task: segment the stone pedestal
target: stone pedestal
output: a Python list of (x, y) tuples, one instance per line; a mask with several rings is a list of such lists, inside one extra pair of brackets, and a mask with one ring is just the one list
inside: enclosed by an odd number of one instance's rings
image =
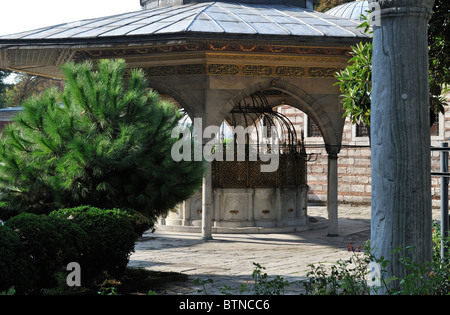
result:
[[(211, 220), (212, 225), (211, 230), (226, 233), (246, 232), (269, 228), (273, 232), (294, 231), (298, 229), (302, 230), (308, 227), (309, 222), (307, 214), (307, 199), (308, 185), (294, 187), (254, 188), (237, 189), (233, 188), (217, 188), (213, 190), (213, 200), (210, 207), (212, 215)], [(170, 211), (162, 223), (167, 226), (177, 227), (202, 227), (202, 194), (197, 193), (186, 201)]]

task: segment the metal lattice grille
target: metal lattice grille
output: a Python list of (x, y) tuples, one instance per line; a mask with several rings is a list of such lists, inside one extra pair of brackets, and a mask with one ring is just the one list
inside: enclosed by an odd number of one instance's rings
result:
[[(236, 137), (225, 145), (219, 147), (223, 148), (224, 161), (212, 161), (213, 188), (249, 188), (290, 187), (307, 184), (306, 179), (306, 154), (303, 142), (303, 138), (299, 141), (293, 124), (286, 116), (274, 110), (266, 99), (265, 95), (270, 94), (271, 90), (256, 93), (240, 103), (231, 111), (231, 125), (236, 128), (239, 122), (243, 128), (252, 127), (256, 135), (256, 139), (252, 139), (252, 135), (246, 134), (245, 139)], [(268, 172), (261, 171), (261, 166), (265, 164), (271, 164), (273, 159), (278, 159), (278, 166), (275, 171)], [(226, 155), (227, 151), (233, 149), (234, 158), (230, 160)], [(239, 147), (241, 156), (240, 160), (237, 155)], [(266, 154), (263, 162), (261, 154)], [(262, 130), (260, 134), (258, 128)]]
[(260, 160), (254, 161), (212, 161), (213, 188), (259, 188), (282, 187), (291, 187), (307, 184), (306, 171), (306, 155), (303, 150), (301, 153), (296, 152), (280, 154), (278, 157), (279, 161), (278, 169), (273, 172), (261, 172), (261, 165), (269, 163)]

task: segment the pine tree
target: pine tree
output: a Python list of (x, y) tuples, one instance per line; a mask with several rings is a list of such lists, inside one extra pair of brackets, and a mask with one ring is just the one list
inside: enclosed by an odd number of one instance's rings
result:
[(87, 62), (79, 64), (70, 63), (62, 67), (65, 78), (64, 90), (60, 93), (54, 88), (23, 103), (23, 112), (15, 117), (15, 123), (7, 127), (0, 142), (0, 187), (2, 206), (0, 213), (3, 217), (23, 211), (38, 213), (47, 213), (52, 210), (80, 205), (88, 205), (104, 208), (126, 208), (136, 210), (154, 219), (190, 196), (198, 189), (202, 182), (203, 166), (201, 162), (185, 161), (175, 162), (171, 157), (171, 147), (178, 139), (171, 138), (171, 132), (183, 116), (173, 104), (161, 100), (156, 92), (148, 89), (143, 70), (132, 70), (127, 74), (125, 60), (101, 60), (98, 64), (98, 70), (94, 72), (92, 63)]

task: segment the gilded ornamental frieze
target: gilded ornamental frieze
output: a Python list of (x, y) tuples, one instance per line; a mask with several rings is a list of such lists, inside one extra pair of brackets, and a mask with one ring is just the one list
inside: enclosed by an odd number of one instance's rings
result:
[(329, 67), (308, 67), (286, 66), (254, 65), (222, 64), (210, 64), (206, 65), (202, 64), (190, 64), (186, 65), (176, 65), (154, 66), (146, 68), (146, 70), (149, 76), (162, 76), (185, 75), (197, 75), (201, 74), (206, 75), (225, 75), (248, 76), (284, 77), (298, 77), (321, 78), (334, 78), (335, 73), (339, 71), (341, 68)]
[(150, 65), (146, 69), (149, 76), (202, 75), (252, 76), (275, 77), (333, 78), (336, 72), (345, 67), (349, 58), (347, 47), (329, 47), (295, 46), (252, 43), (227, 42), (222, 41), (199, 41), (194, 43), (190, 42), (168, 45), (151, 45), (151, 46), (95, 49), (88, 49), (75, 52), (74, 60), (113, 58), (124, 58), (134, 62), (145, 62)]

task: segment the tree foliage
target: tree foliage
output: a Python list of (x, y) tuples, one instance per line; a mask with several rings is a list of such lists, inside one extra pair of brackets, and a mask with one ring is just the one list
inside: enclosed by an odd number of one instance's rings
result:
[(343, 105), (344, 115), (349, 117), (353, 124), (364, 124), (366, 127), (370, 125), (371, 90), (372, 70), (372, 42), (366, 43), (359, 43), (355, 46), (353, 46), (351, 53), (352, 57), (349, 61), (349, 65), (337, 75), (338, 81), (337, 85), (339, 85), (340, 89), (343, 93), (341, 101)]
[(15, 73), (16, 77), (15, 79), (16, 83), (5, 86), (3, 93), (0, 89), (1, 96), (0, 96), (3, 100), (3, 107), (13, 107), (18, 106), (22, 103), (27, 99), (35, 95), (40, 94), (51, 87), (56, 87), (61, 90), (62, 86), (61, 81), (59, 80), (36, 76), (23, 73)]
[(315, 7), (315, 10), (321, 12), (325, 12), (330, 9), (339, 5), (354, 1), (355, 0), (322, 0), (318, 1)]
[(5, 103), (5, 91), (9, 86), (9, 84), (5, 83), (5, 81), (4, 80), (10, 75), (11, 71), (0, 69), (0, 108), (5, 107), (4, 105)]
[(433, 10), (433, 14), (428, 26), (429, 63), (430, 85), (430, 106), (435, 112), (439, 111), (443, 113), (444, 109), (445, 99), (443, 95), (449, 90), (447, 88), (450, 83), (450, 1), (446, 0), (435, 0)]
[[(344, 116), (349, 117), (352, 123), (362, 123), (367, 126), (370, 126), (370, 110), (372, 58), (372, 42), (360, 43), (351, 47), (351, 52), (352, 56), (346, 69), (342, 70), (334, 76), (339, 80), (336, 84), (340, 88), (344, 112)], [(434, 5), (433, 14), (429, 24), (428, 38), (429, 44), (429, 77), (430, 89), (429, 96), (431, 113), (444, 112), (446, 104), (445, 94), (448, 92), (448, 86), (450, 83), (450, 50), (449, 45), (450, 23), (450, 2), (443, 0), (436, 0)], [(366, 17), (359, 27), (365, 29), (365, 32), (371, 34), (371, 32), (368, 20)], [(430, 126), (434, 121), (435, 115), (430, 115)]]
[(8, 126), (4, 131), (5, 135), (0, 141), (0, 191), (2, 195), (2, 216), (22, 211), (44, 213), (61, 208), (89, 205), (101, 208), (126, 208), (136, 210), (153, 219), (187, 198), (201, 185), (203, 167), (201, 162), (185, 161), (175, 162), (171, 157), (171, 147), (178, 139), (171, 139), (171, 132), (183, 116), (173, 104), (161, 100), (156, 92), (148, 89), (144, 73), (140, 70), (132, 70), (127, 74), (124, 60), (101, 60), (98, 64), (98, 70), (94, 72), (92, 63), (87, 62), (79, 64), (70, 63), (62, 67), (65, 78), (64, 90), (60, 93), (54, 88), (48, 90), (41, 95), (32, 98), (23, 103), (23, 112), (15, 117), (15, 123)]

